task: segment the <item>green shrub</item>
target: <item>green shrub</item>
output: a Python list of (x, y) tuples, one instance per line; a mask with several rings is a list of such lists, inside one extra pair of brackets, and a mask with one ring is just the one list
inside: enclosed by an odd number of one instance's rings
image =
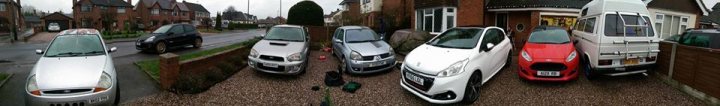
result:
[(314, 26), (324, 26), (324, 17), (323, 9), (313, 1), (301, 1), (290, 8), (288, 16), (287, 24), (297, 25)]

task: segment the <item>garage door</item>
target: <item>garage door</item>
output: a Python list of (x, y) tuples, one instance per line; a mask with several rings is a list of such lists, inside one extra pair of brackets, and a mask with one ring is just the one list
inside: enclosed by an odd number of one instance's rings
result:
[(62, 30), (66, 30), (70, 28), (68, 21), (69, 20), (46, 20), (46, 22), (44, 26), (45, 26), (45, 30), (47, 31), (49, 29), (47, 29), (50, 23), (58, 23), (58, 24), (60, 27), (61, 32)]

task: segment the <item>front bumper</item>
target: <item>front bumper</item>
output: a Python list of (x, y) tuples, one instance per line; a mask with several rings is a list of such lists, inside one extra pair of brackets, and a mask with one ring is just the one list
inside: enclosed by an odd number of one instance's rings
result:
[[(248, 66), (258, 71), (269, 73), (277, 74), (292, 75), (296, 75), (300, 73), (301, 73), (302, 69), (306, 68), (307, 66), (306, 61), (304, 60), (300, 61), (286, 62), (270, 61), (252, 57), (248, 57)], [(267, 67), (264, 66), (264, 64), (277, 64), (277, 68)]]
[(36, 96), (26, 92), (25, 101), (26, 105), (31, 106), (47, 106), (51, 105), (58, 106), (98, 106), (96, 105), (105, 106), (109, 106), (114, 104), (116, 99), (116, 95), (117, 86), (113, 87), (113, 88), (103, 91), (96, 93), (91, 93), (72, 95), (59, 95), (61, 96), (50, 95)]
[[(574, 80), (578, 78), (579, 73), (578, 68), (579, 62), (578, 58), (576, 58), (569, 62), (565, 62), (565, 59), (533, 59), (536, 60), (546, 60), (542, 62), (534, 61), (527, 61), (521, 58), (518, 61), (519, 66), (517, 72), (518, 70), (518, 75), (519, 77), (529, 81), (539, 81), (560, 82), (564, 82)], [(537, 63), (542, 63), (563, 64), (566, 68), (563, 70), (542, 70), (545, 71), (558, 71), (560, 72), (560, 76), (555, 77), (539, 76), (538, 73), (539, 70), (535, 70), (531, 68), (531, 64), (532, 65)]]
[[(447, 77), (438, 77), (426, 75), (413, 71), (406, 70), (406, 67), (402, 67), (401, 72), (402, 76), (400, 84), (404, 89), (425, 100), (431, 103), (441, 104), (445, 104), (456, 103), (460, 101), (464, 98), (465, 89), (468, 81), (471, 75), (472, 74), (460, 74), (455, 76)], [(425, 90), (421, 89), (419, 85), (405, 78), (405, 72), (409, 72), (417, 76), (420, 76), (428, 78), (433, 79), (430, 83), (426, 82), (425, 84), (431, 84), (431, 86)], [(454, 95), (454, 98), (436, 99), (441, 96), (447, 96), (450, 95)], [(462, 73), (472, 73), (472, 71), (466, 71)]]
[(151, 42), (144, 42), (144, 40), (139, 40), (135, 42), (135, 46), (137, 50), (141, 50), (142, 51), (147, 50), (151, 50), (155, 49), (154, 46), (155, 44)]
[(358, 61), (352, 60), (347, 62), (348, 68), (350, 69), (346, 72), (348, 73), (353, 74), (366, 74), (375, 73), (391, 69), (392, 68), (396, 65), (396, 60), (395, 56), (391, 56), (384, 59), (382, 59), (374, 61)]

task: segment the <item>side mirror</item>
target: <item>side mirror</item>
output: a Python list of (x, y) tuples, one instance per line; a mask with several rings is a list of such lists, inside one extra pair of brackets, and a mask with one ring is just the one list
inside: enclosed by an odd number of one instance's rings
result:
[(44, 53), (44, 51), (39, 49), (36, 49), (35, 52), (36, 54), (40, 55)]
[(487, 48), (483, 51), (487, 51), (492, 50), (495, 45), (491, 43), (488, 43), (488, 45), (487, 43), (485, 47)]
[(265, 34), (262, 34), (257, 37), (264, 38), (265, 36)]
[(171, 36), (175, 34), (174, 32), (170, 32), (166, 33), (168, 36)]
[(343, 41), (339, 39), (334, 39), (334, 42), (337, 43), (342, 43)]
[(117, 51), (117, 47), (112, 47), (107, 51), (110, 53)]

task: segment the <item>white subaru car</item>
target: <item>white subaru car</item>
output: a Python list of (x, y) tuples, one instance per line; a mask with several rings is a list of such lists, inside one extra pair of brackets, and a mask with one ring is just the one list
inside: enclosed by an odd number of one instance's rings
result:
[(42, 55), (28, 76), (25, 88), (26, 92), (26, 105), (35, 106), (76, 106), (115, 105), (118, 101), (119, 90), (116, 73), (112, 57), (110, 53), (116, 51), (115, 47), (107, 49), (98, 30), (90, 29), (71, 29), (60, 32), (51, 42), (45, 50), (36, 50), (36, 53)]
[(400, 84), (403, 88), (421, 98), (432, 103), (443, 104), (455, 103), (460, 102), (470, 104), (479, 99), (480, 86), (489, 80), (505, 66), (509, 64), (512, 47), (511, 41), (505, 34), (503, 30), (497, 27), (458, 27), (447, 30), (426, 43), (412, 50), (406, 57), (402, 65), (401, 72), (402, 77)]

